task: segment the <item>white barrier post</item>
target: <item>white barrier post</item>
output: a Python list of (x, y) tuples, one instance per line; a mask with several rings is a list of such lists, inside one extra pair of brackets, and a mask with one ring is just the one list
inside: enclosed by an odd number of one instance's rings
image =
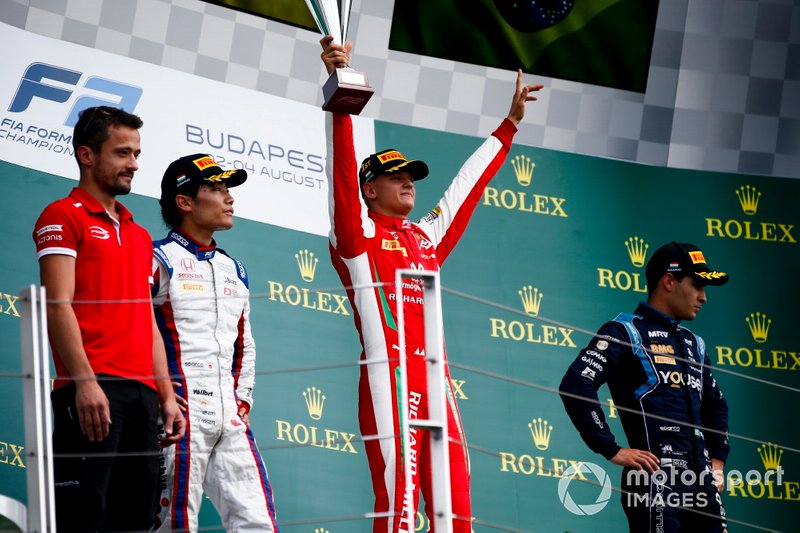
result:
[[(412, 427), (430, 431), (430, 455), (433, 499), (435, 503), (434, 516), (428, 517), (437, 533), (452, 533), (453, 518), (449, 466), (449, 445), (445, 371), (441, 293), (438, 272), (403, 269), (396, 272), (396, 294), (400, 354), (401, 390), (405, 409), (401, 412), (407, 423), (403, 427), (403, 450), (408, 450), (410, 443), (410, 431)], [(428, 419), (408, 420), (408, 386), (406, 364), (406, 351), (402, 288), (406, 279), (416, 279), (422, 282), (423, 292), (425, 339), (425, 355), (427, 383)], [(410, 454), (404, 453), (404, 469), (406, 476), (406, 490), (404, 506), (411, 522), (412, 531), (416, 512), (411, 491)]]
[(24, 376), (23, 391), (25, 418), (25, 445), (28, 459), (27, 470), (27, 531), (34, 533), (50, 533), (56, 531), (55, 518), (55, 505), (53, 491), (52, 429), (49, 398), (50, 378), (45, 288), (32, 285), (20, 291), (21, 311), (20, 322), (22, 367)]

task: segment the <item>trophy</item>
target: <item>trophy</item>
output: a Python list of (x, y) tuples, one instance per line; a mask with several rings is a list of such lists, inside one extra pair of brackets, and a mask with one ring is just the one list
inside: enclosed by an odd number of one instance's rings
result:
[[(323, 86), (324, 103), (322, 109), (328, 111), (358, 115), (371, 97), (375, 90), (369, 86), (367, 74), (353, 69), (348, 65), (342, 68), (336, 68)], [(305, 0), (308, 6), (312, 16), (323, 35), (332, 35), (336, 44), (343, 44), (346, 39), (352, 0)]]

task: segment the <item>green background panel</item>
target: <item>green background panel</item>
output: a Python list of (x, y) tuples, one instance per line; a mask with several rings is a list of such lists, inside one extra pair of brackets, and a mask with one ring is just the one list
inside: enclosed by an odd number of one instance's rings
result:
[[(558, 478), (550, 470), (578, 461), (600, 464), (618, 488), (620, 469), (588, 450), (566, 416), (555, 390), (567, 366), (603, 322), (645, 299), (644, 268), (632, 265), (624, 241), (637, 236), (650, 246), (647, 257), (662, 243), (674, 239), (699, 244), (714, 267), (730, 272), (730, 284), (709, 289), (709, 302), (690, 327), (704, 338), (731, 411), (732, 449), (728, 469), (765, 471), (757, 447), (769, 441), (782, 447), (783, 485), (746, 487), (723, 495), (730, 519), (779, 530), (792, 531), (800, 504), (798, 432), (790, 406), (797, 404), (797, 393), (749, 378), (797, 387), (800, 362), (790, 369), (800, 349), (795, 310), (800, 282), (797, 239), (799, 183), (794, 180), (664, 169), (516, 145), (490, 186), (498, 198), (545, 198), (539, 213), (495, 206), (490, 196), (484, 196), (464, 237), (442, 269), (445, 334), (453, 378), (458, 381), (460, 407), (471, 452), (475, 532), (499, 530), (494, 525), (525, 531), (622, 531), (626, 525), (616, 491), (603, 511), (591, 517), (573, 515), (558, 501)], [(250, 274), (253, 329), (258, 349), (256, 401), (250, 420), (272, 480), (283, 532), (369, 532), (372, 501), (369, 473), (357, 425), (357, 361), (360, 350), (349, 303), (333, 312), (296, 305), (291, 295), (326, 293), (330, 301), (344, 294), (329, 258), (327, 239), (237, 218), (234, 230), (217, 234), (219, 245), (244, 262)], [(10, 185), (3, 199), (6, 227), (0, 292), (12, 295), (39, 278), (30, 231), (43, 206), (67, 194), (77, 182), (0, 162), (0, 173)], [(407, 156), (428, 161), (432, 176), (419, 184), (416, 219), (432, 208), (462, 163), (481, 141), (476, 139), (378, 122), (376, 126), (376, 146), (398, 148)], [(2, 374), (0, 442), (24, 445), (19, 348), (19, 319), (4, 305), (0, 318)], [(718, 219), (731, 228), (781, 224), (788, 230), (773, 242), (708, 234), (708, 219)], [(156, 200), (132, 194), (122, 200), (156, 239), (165, 235)], [(0, 463), (0, 492), (25, 502), (25, 471), (9, 461)], [(757, 311), (772, 318), (767, 341), (756, 343), (744, 319)], [(744, 215), (734, 191), (748, 184), (762, 192), (756, 214)], [(529, 284), (542, 295), (538, 316), (525, 314), (518, 291)], [(510, 160), (521, 155), (536, 163), (531, 184), (519, 184)], [(314, 386), (326, 396), (321, 417), (312, 420), (302, 393)], [(594, 503), (599, 487), (575, 480), (568, 491), (580, 504)], [(295, 255), (305, 249), (318, 260), (312, 281), (302, 280)], [(540, 418), (552, 429), (549, 441), (536, 446), (528, 424)], [(211, 531), (220, 521), (208, 501), (201, 512), (201, 525)], [(757, 368), (756, 355), (773, 362), (773, 351), (787, 369)], [(531, 331), (520, 340), (504, 338), (495, 325), (504, 323), (505, 332)], [(622, 286), (601, 283), (599, 271), (606, 268)], [(329, 448), (321, 446), (324, 430), (340, 436)], [(624, 442), (618, 418), (609, 418), (612, 431)], [(730, 531), (751, 530), (732, 522)], [(550, 327), (554, 342), (543, 342)], [(610, 398), (604, 387), (600, 399)]]

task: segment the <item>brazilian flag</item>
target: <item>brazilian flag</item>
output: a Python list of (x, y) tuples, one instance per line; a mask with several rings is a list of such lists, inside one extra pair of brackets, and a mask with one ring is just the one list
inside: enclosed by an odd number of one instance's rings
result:
[(304, 0), (204, 0), (208, 3), (219, 5), (254, 15), (285, 23), (317, 32), (318, 28)]
[(645, 92), (659, 0), (396, 0), (394, 10), (389, 48), (394, 50), (510, 70), (521, 68), (528, 73), (639, 92)]

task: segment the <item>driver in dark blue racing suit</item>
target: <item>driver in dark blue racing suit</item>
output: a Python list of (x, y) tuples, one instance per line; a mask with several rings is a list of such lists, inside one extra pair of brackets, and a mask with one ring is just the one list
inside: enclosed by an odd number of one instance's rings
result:
[[(581, 351), (562, 379), (560, 393), (567, 412), (589, 448), (614, 463), (623, 466), (622, 501), (631, 532), (658, 532), (685, 531), (726, 532), (725, 512), (720, 497), (724, 482), (723, 467), (729, 451), (727, 403), (711, 372), (703, 340), (681, 325), (681, 320), (693, 320), (706, 300), (705, 285), (722, 285), (728, 281), (727, 274), (709, 269), (701, 251), (694, 245), (673, 242), (663, 246), (654, 253), (647, 265), (648, 301), (639, 305), (633, 314), (623, 313), (603, 325), (586, 348)], [(620, 447), (608, 427), (597, 392), (604, 383), (608, 385), (630, 447)]]

